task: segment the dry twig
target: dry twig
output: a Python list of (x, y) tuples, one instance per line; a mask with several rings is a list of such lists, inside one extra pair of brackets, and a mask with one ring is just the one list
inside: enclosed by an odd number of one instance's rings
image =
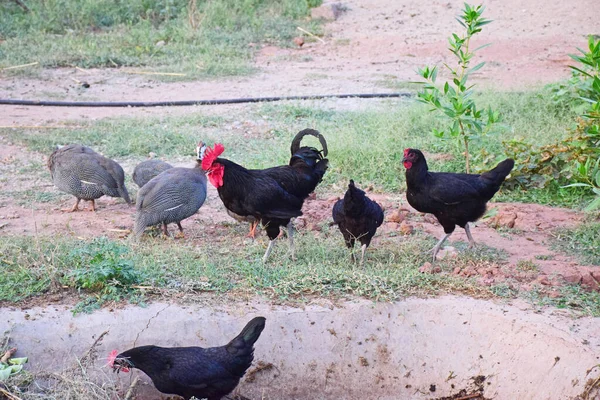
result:
[(297, 29), (304, 33), (308, 34), (310, 36), (315, 38), (324, 44), (326, 44), (326, 42), (324, 40), (310, 32), (300, 27), (297, 27)]
[(17, 348), (10, 348), (12, 349), (8, 349), (0, 359), (0, 363), (4, 363), (7, 364), (9, 359), (13, 357), (17, 350)]
[(149, 75), (168, 76), (185, 76), (188, 74), (178, 73), (170, 73), (156, 72), (136, 71), (125, 71), (125, 72), (130, 74)]
[(34, 66), (38, 64), (38, 62), (32, 62), (34, 63), (23, 64), (9, 67), (3, 68), (0, 70), (5, 71), (15, 69), (23, 68), (31, 66)]

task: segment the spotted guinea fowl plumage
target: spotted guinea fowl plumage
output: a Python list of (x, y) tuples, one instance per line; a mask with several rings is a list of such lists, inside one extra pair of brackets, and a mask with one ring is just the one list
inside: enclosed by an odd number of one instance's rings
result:
[(73, 144), (58, 148), (49, 157), (48, 164), (55, 186), (60, 190), (76, 197), (77, 201), (71, 211), (76, 211), (80, 200), (92, 201), (92, 208), (94, 211), (94, 200), (106, 195), (113, 197), (122, 197), (127, 203), (131, 204), (128, 192), (124, 184), (124, 171), (118, 163), (97, 153), (89, 147)]
[(176, 222), (182, 234), (181, 221), (195, 214), (203, 204), (206, 198), (207, 190), (207, 178), (201, 167), (201, 158), (205, 147), (199, 145), (197, 165), (193, 168), (171, 168), (154, 177), (140, 189), (137, 196), (134, 235), (136, 239), (140, 239), (146, 227), (155, 225), (162, 224), (164, 233), (167, 234), (167, 224)]
[(134, 170), (133, 175), (133, 181), (141, 188), (153, 178), (163, 172), (174, 167), (168, 163), (161, 160), (155, 159), (151, 159), (142, 162), (137, 165)]

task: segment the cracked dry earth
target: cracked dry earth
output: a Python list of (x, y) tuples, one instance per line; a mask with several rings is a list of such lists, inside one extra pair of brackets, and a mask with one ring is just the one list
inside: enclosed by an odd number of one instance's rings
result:
[[(164, 399), (140, 372), (115, 376), (107, 370), (103, 356), (111, 350), (145, 344), (218, 346), (224, 344), (253, 316), (264, 315), (268, 324), (256, 346), (256, 363), (237, 391), (250, 399), (437, 399), (445, 398), (514, 399), (574, 399), (585, 393), (600, 372), (587, 370), (600, 363), (600, 323), (598, 318), (576, 317), (563, 310), (547, 308), (542, 311), (520, 300), (502, 302), (453, 296), (382, 303), (360, 300), (333, 304), (324, 298), (298, 308), (274, 305), (261, 298), (239, 302), (208, 296), (188, 305), (155, 302), (144, 308), (103, 309), (90, 315), (72, 316), (69, 303), (0, 308), (1, 322), (23, 354), (29, 357), (32, 371), (51, 371), (72, 365), (105, 329), (110, 331), (98, 347), (100, 357), (90, 371), (99, 381), (120, 386), (122, 398), (134, 376), (143, 378), (133, 396), (137, 399)], [(415, 80), (416, 67), (446, 61), (446, 38), (462, 3), (443, 1), (348, 0), (348, 9), (339, 19), (326, 25), (325, 44), (309, 41), (302, 49), (265, 46), (259, 51), (256, 63), (261, 72), (253, 76), (204, 81), (168, 83), (126, 74), (124, 70), (44, 70), (38, 79), (4, 75), (0, 81), (0, 97), (41, 99), (48, 94), (66, 100), (173, 100), (329, 93), (395, 91), (403, 82)], [(495, 21), (480, 39), (494, 44), (480, 53), (488, 62), (485, 73), (472, 77), (484, 86), (502, 85), (502, 89), (518, 90), (568, 77), (568, 54), (585, 44), (585, 35), (600, 33), (596, 17), (600, 12), (598, 1), (487, 0), (488, 17)], [(523, 290), (539, 283), (551, 296), (562, 283), (577, 283), (597, 290), (596, 267), (577, 264), (576, 260), (553, 250), (548, 243), (555, 228), (576, 226), (584, 217), (575, 211), (537, 205), (496, 203), (496, 216), (482, 221), (472, 230), (476, 241), (505, 252), (507, 258), (484, 266), (463, 265), (441, 273), (475, 277), (482, 286), (509, 281)], [(100, 198), (98, 212), (63, 213), (58, 210), (72, 206), (72, 198), (56, 191), (45, 168), (46, 156), (17, 147), (0, 137), (0, 238), (10, 235), (68, 235), (90, 239), (100, 232), (117, 240), (132, 226), (134, 210), (118, 199)], [(198, 107), (142, 109), (0, 107), (0, 126), (59, 125), (67, 121), (87, 121), (116, 116), (177, 115), (200, 112)], [(395, 240), (399, 245), (413, 229), (438, 238), (443, 230), (433, 219), (410, 208), (401, 194), (370, 194), (386, 208), (386, 221), (371, 246)], [(201, 243), (200, 229), (220, 234), (231, 223), (212, 186), (201, 212), (184, 222), (188, 242)], [(295, 222), (299, 230), (316, 235), (328, 234), (317, 221), (327, 221), (335, 196), (321, 193), (305, 204), (305, 216)], [(328, 106), (356, 109), (378, 106), (376, 101), (345, 100), (322, 102)], [(457, 230), (449, 242), (444, 256), (451, 259), (462, 249), (455, 242), (467, 242), (463, 231)], [(21, 201), (14, 193), (35, 189), (44, 194), (30, 201)], [(70, 78), (83, 76), (93, 84), (87, 92), (77, 89)], [(535, 260), (538, 271), (521, 272), (517, 267), (519, 260)], [(201, 112), (217, 115), (244, 107), (203, 107)], [(131, 161), (119, 159), (128, 175), (135, 167)], [(188, 160), (178, 159), (173, 164), (185, 166)], [(423, 265), (424, 273), (436, 272)], [(594, 391), (587, 399), (599, 398)]]

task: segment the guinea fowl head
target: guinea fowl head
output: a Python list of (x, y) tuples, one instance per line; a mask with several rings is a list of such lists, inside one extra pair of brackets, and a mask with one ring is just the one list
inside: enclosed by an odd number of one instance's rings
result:
[(196, 151), (197, 155), (197, 159), (198, 161), (202, 161), (204, 159), (205, 153), (207, 148), (205, 143), (201, 141), (200, 141), (197, 146)]
[(213, 148), (205, 146), (205, 149), (202, 160), (202, 169), (207, 172), (209, 180), (217, 189), (223, 185), (224, 166), (217, 162), (218, 157), (224, 152), (224, 147), (221, 143), (216, 143)]
[(413, 164), (418, 163), (422, 161), (425, 161), (425, 158), (423, 154), (420, 150), (416, 149), (406, 148), (404, 151), (404, 155), (402, 161), (404, 166), (407, 170), (411, 168), (412, 168)]

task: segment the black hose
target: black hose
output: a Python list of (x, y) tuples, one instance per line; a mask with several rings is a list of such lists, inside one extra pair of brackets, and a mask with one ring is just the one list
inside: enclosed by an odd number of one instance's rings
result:
[(166, 101), (150, 102), (94, 102), (84, 101), (80, 102), (62, 101), (21, 100), (7, 99), (0, 99), (0, 105), (50, 106), (57, 107), (150, 107), (173, 106), (212, 105), (268, 102), (291, 100), (304, 100), (334, 98), (388, 98), (411, 97), (414, 95), (408, 92), (399, 92), (397, 93), (347, 94), (313, 95), (293, 96), (268, 97), (250, 98), (225, 99), (203, 100)]

